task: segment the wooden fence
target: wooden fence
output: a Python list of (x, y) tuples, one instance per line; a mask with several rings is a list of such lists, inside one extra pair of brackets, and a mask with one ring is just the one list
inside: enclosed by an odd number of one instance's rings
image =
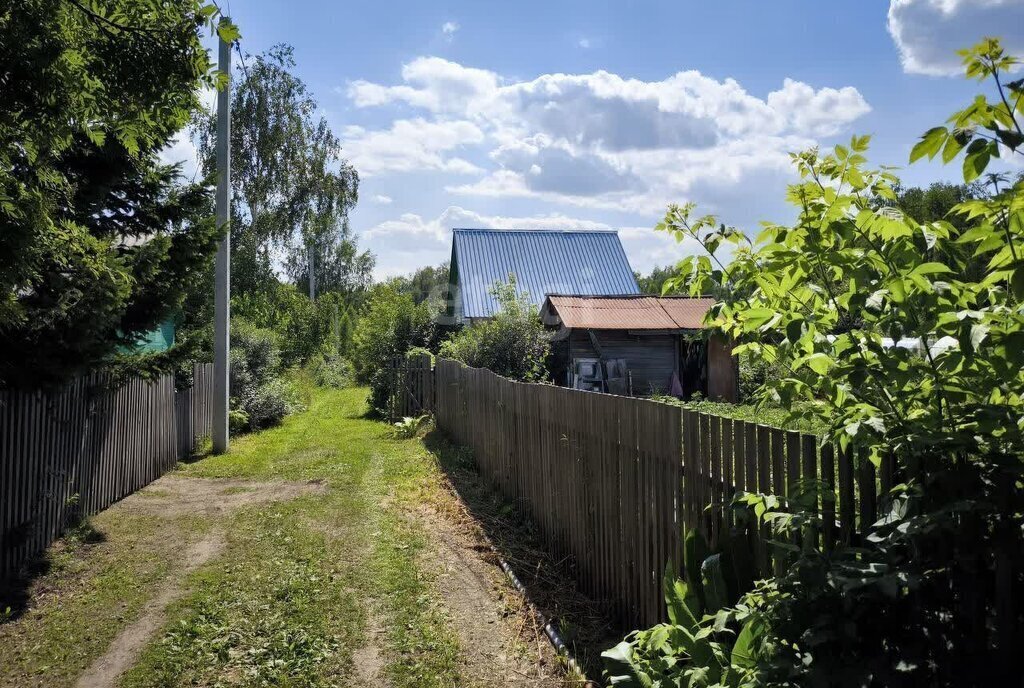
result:
[(192, 387), (176, 391), (172, 374), (150, 382), (136, 379), (114, 388), (109, 376), (101, 373), (83, 377), (56, 392), (0, 390), (0, 576), (11, 574), (25, 561), (43, 551), (74, 518), (94, 514), (155, 480), (194, 450), (197, 439), (212, 432), (213, 364), (195, 365)]
[(397, 357), (391, 361), (388, 372), (391, 377), (388, 404), (388, 417), (390, 422), (395, 422), (405, 417), (415, 417), (433, 411), (435, 400), (433, 366), (432, 356), (424, 353)]
[(552, 553), (573, 558), (580, 589), (612, 604), (620, 623), (627, 627), (647, 626), (665, 618), (661, 581), (667, 564), (679, 571), (683, 528), (698, 528), (715, 548), (742, 527), (741, 539), (750, 550), (753, 576), (781, 565), (786, 555), (765, 542), (765, 533), (736, 522), (729, 502), (737, 491), (803, 495), (802, 502), (822, 515), (823, 527), (803, 533), (795, 545), (830, 548), (839, 542), (857, 542), (862, 525), (876, 521), (881, 495), (887, 494), (894, 478), (891, 463), (884, 463), (878, 477), (871, 462), (820, 445), (814, 436), (688, 411), (668, 404), (544, 385), (512, 382), (485, 370), (468, 368), (454, 361), (437, 361), (435, 420), (455, 441), (472, 449), (483, 477), (532, 516)]

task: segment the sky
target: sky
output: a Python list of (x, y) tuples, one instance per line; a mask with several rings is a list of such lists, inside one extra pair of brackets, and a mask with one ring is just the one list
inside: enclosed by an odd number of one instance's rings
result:
[[(899, 165), (905, 185), (924, 185), (937, 180), (956, 180), (958, 168), (929, 163), (906, 166), (911, 146), (926, 129), (939, 124), (983, 89), (961, 77), (956, 51), (988, 35), (999, 36), (1012, 53), (1024, 56), (1024, 0), (741, 0), (652, 2), (482, 1), (339, 2), (332, 0), (220, 0), (242, 31), (242, 49), (256, 54), (279, 42), (294, 45), (298, 75), (307, 82), (360, 177), (359, 202), (350, 219), (361, 245), (377, 254), (377, 280), (449, 260), (452, 227), (617, 229), (633, 268), (644, 273), (700, 249), (653, 230), (669, 203), (695, 202), (699, 211), (754, 233), (762, 220), (786, 222), (794, 213), (784, 202), (785, 186), (795, 179), (789, 152), (848, 141), (852, 134), (872, 134), (871, 164)], [(189, 162), (192, 146), (181, 140), (166, 155)]]

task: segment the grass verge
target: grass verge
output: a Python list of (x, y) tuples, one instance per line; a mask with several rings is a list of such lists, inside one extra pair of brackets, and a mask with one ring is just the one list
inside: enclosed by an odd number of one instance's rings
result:
[[(118, 504), (93, 519), (105, 542), (80, 547), (66, 537), (51, 550), (50, 559), (62, 563), (34, 580), (26, 612), (0, 624), (0, 686), (69, 686), (107, 647), (112, 640), (136, 619), (147, 600), (168, 584), (181, 585), (184, 593), (166, 612), (166, 621), (122, 680), (124, 686), (239, 685), (322, 686), (361, 685), (352, 660), (355, 650), (374, 640), (366, 634), (371, 605), (380, 606), (385, 625), (380, 652), (386, 664), (383, 671), (393, 686), (460, 686), (458, 641), (428, 576), (418, 565), (417, 554), (427, 541), (420, 525), (403, 517), (402, 507), (439, 480), (436, 465), (419, 439), (393, 440), (389, 426), (365, 418), (365, 389), (313, 391), (308, 410), (287, 418), (281, 426), (233, 440), (231, 453), (181, 465), (177, 477), (314, 482), (322, 489), (289, 501), (249, 505), (203, 518), (130, 513)], [(177, 580), (175, 562), (184, 548), (213, 527), (224, 531), (227, 545), (213, 561)], [(160, 500), (160, 492), (143, 498), (148, 506)]]

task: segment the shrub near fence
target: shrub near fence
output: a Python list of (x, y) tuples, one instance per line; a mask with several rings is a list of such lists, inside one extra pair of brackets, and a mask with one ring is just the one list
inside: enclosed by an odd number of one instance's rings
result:
[(114, 388), (108, 375), (96, 374), (81, 378), (57, 392), (0, 390), (0, 575), (12, 574), (23, 562), (45, 550), (72, 519), (96, 513), (156, 479), (193, 451), (198, 438), (212, 433), (213, 364), (196, 365), (192, 388), (176, 391), (172, 374), (150, 381), (135, 379)]
[[(573, 559), (580, 588), (593, 597), (609, 600), (623, 627), (644, 627), (665, 619), (661, 582), (667, 564), (679, 571), (683, 527), (700, 529), (714, 548), (738, 529), (729, 505), (736, 491), (788, 494), (816, 486), (802, 502), (822, 515), (823, 527), (804, 533), (794, 545), (831, 549), (838, 542), (855, 543), (860, 537), (861, 525), (876, 522), (880, 495), (887, 494), (894, 480), (891, 463), (884, 461), (878, 477), (871, 462), (820, 445), (814, 436), (698, 413), (651, 401), (507, 380), (485, 370), (468, 368), (451, 360), (439, 360), (436, 369), (436, 424), (473, 451), (483, 477), (532, 515), (550, 551)], [(755, 573), (766, 574), (783, 563), (785, 554), (767, 544), (764, 534), (745, 527), (742, 534)]]

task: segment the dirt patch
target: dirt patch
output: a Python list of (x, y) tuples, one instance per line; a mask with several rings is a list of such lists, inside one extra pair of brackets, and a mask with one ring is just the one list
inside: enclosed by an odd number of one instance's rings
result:
[(475, 685), (495, 685), (499, 678), (501, 685), (528, 687), (547, 687), (564, 685), (556, 657), (519, 594), (508, 582), (498, 567), (496, 557), (470, 531), (426, 506), (417, 510), (416, 518), (423, 521), (435, 546), (423, 552), (423, 563), (436, 573), (436, 584), (458, 632), (462, 647), (463, 675)]
[[(168, 518), (195, 515), (216, 517), (248, 505), (292, 499), (305, 494), (322, 493), (327, 489), (322, 483), (272, 482), (187, 478), (175, 476), (164, 476), (147, 487), (126, 498), (112, 508), (132, 513)], [(190, 547), (167, 577), (167, 582), (143, 607), (136, 621), (121, 631), (104, 653), (77, 679), (76, 688), (105, 688), (115, 686), (120, 676), (134, 665), (141, 651), (166, 622), (166, 608), (185, 594), (184, 579), (188, 574), (214, 559), (226, 545), (226, 533), (215, 527), (214, 531)]]
[(165, 609), (184, 594), (185, 590), (180, 584), (182, 577), (213, 559), (225, 546), (224, 532), (215, 531), (193, 545), (187, 550), (179, 568), (157, 595), (145, 604), (138, 619), (119, 634), (101, 657), (94, 662), (76, 682), (76, 688), (103, 688), (115, 686), (120, 675), (130, 668), (151, 637), (165, 624)]
[(323, 482), (258, 482), (228, 479), (201, 479), (167, 475), (125, 499), (114, 507), (131, 512), (171, 518), (186, 515), (214, 516), (249, 505), (267, 502), (289, 500), (306, 494), (323, 493), (328, 489)]
[[(469, 454), (463, 449), (453, 446), (441, 435), (434, 433), (425, 438), (428, 449), (435, 455), (445, 475), (441, 493), (429, 495), (418, 510), (431, 512), (467, 546), (478, 550), (477, 557), (487, 562), (509, 592), (506, 599), (522, 607), (522, 597), (504, 577), (491, 544), (510, 565), (526, 588), (532, 604), (555, 625), (574, 658), (592, 679), (601, 673), (600, 653), (618, 642), (624, 633), (608, 621), (606, 605), (581, 594), (574, 581), (575, 573), (570, 560), (556, 558), (549, 554), (538, 539), (535, 525), (487, 485), (475, 468)], [(554, 658), (536, 615), (526, 608), (517, 614), (523, 627), (524, 642), (537, 637)], [(567, 677), (563, 679), (567, 685), (580, 685), (582, 680)]]
[(360, 686), (375, 686), (379, 688), (385, 688), (390, 685), (383, 673), (386, 663), (381, 647), (386, 631), (382, 622), (375, 610), (373, 601), (368, 601), (368, 614), (364, 644), (353, 652), (352, 659), (354, 666), (355, 676)]

